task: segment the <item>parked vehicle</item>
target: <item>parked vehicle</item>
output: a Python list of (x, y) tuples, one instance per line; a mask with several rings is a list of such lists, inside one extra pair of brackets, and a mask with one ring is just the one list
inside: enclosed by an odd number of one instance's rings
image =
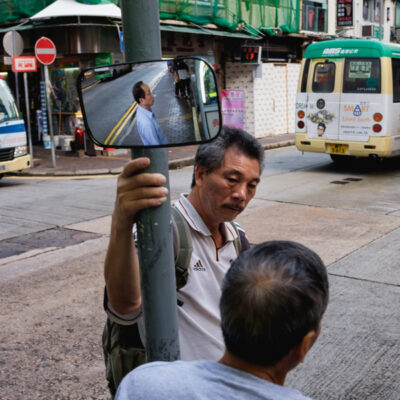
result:
[(25, 124), (21, 114), (18, 109), (13, 96), (5, 80), (0, 78), (0, 180), (5, 173), (25, 169), (31, 167), (31, 158), (28, 153), (27, 138)]
[(372, 40), (331, 40), (312, 44), (306, 48), (300, 74), (296, 102), (296, 145), (299, 150), (329, 154), (334, 161), (342, 161), (354, 156), (380, 158), (400, 155), (400, 45), (390, 44)]

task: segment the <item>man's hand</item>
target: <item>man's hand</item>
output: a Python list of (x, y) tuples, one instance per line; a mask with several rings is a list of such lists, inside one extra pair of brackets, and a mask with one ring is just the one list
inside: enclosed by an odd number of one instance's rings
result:
[(156, 173), (141, 173), (139, 172), (150, 165), (150, 159), (142, 157), (132, 160), (126, 164), (118, 179), (116, 200), (114, 209), (113, 218), (117, 224), (121, 226), (125, 224), (132, 225), (136, 220), (137, 213), (143, 209), (150, 207), (155, 207), (160, 205), (167, 200), (168, 189), (163, 186), (167, 180), (162, 174)]

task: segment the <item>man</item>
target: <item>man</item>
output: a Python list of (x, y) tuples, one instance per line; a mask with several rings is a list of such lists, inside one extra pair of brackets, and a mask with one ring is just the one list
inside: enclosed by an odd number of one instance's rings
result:
[(326, 126), (323, 122), (319, 122), (321, 123), (318, 123), (317, 128), (317, 133), (319, 137), (322, 137), (323, 136), (325, 132)]
[(150, 107), (154, 104), (154, 97), (149, 86), (141, 81), (138, 81), (133, 87), (133, 96), (138, 105), (136, 116), (137, 129), (144, 146), (153, 146), (165, 144), (168, 144), (168, 141), (161, 129)]
[[(178, 299), (183, 305), (178, 308), (181, 357), (185, 360), (203, 359), (218, 360), (222, 355), (224, 347), (221, 332), (218, 306), (221, 290), (220, 286), (224, 275), (237, 255), (234, 242), (237, 235), (227, 222), (235, 219), (253, 197), (263, 168), (264, 152), (260, 144), (249, 133), (231, 128), (225, 128), (218, 138), (209, 143), (199, 146), (195, 157), (192, 187), (189, 195), (181, 195), (175, 206), (189, 224), (192, 239), (193, 249), (188, 270), (187, 284), (177, 292)], [(105, 263), (105, 277), (108, 300), (107, 313), (113, 321), (134, 324), (141, 315), (141, 298), (139, 278), (139, 265), (135, 248), (132, 238), (132, 228), (138, 212), (145, 208), (158, 206), (166, 201), (167, 190), (163, 185), (167, 179), (161, 174), (137, 173), (151, 163), (146, 157), (129, 161), (118, 179), (117, 197), (113, 214), (110, 241)], [(113, 337), (114, 331), (106, 334)], [(114, 328), (106, 325), (107, 330)]]
[(234, 262), (224, 278), (220, 303), (221, 323), (226, 349), (224, 355), (218, 362), (210, 361), (183, 361), (150, 363), (138, 368), (125, 377), (118, 389), (116, 400), (193, 399), (257, 399), (280, 400), (304, 400), (308, 399), (296, 390), (283, 386), (287, 373), (301, 363), (319, 335), (321, 327), (321, 320), (328, 302), (328, 282), (326, 268), (318, 255), (309, 249), (297, 243), (285, 241), (272, 241), (258, 245), (240, 255)]

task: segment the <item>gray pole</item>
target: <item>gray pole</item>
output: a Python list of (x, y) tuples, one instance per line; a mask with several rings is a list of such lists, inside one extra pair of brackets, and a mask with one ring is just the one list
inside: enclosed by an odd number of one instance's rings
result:
[(31, 158), (31, 167), (33, 168), (34, 166), (33, 151), (31, 133), (31, 124), (30, 119), (29, 100), (28, 89), (27, 78), (27, 74), (25, 71), (23, 75), (24, 81), (24, 86), (25, 100), (26, 112), (27, 124), (28, 136), (29, 150)]
[(379, 12), (379, 40), (382, 41), (383, 39), (383, 33), (384, 15), (384, 0), (380, 0), (379, 7), (380, 7)]
[[(19, 90), (18, 73), (16, 72), (14, 72), (15, 82), (15, 94), (18, 110), (20, 110), (19, 94)], [(13, 29), (12, 34), (12, 49), (13, 47), (12, 53), (12, 57), (16, 56), (17, 55), (16, 44), (16, 33)]]
[[(178, 326), (175, 273), (170, 218), (170, 196), (162, 206), (142, 211), (137, 222), (138, 240), (138, 252), (141, 269), (141, 285), (146, 337), (146, 351), (148, 361), (160, 360), (171, 361), (179, 358), (179, 349)], [(122, 17), (126, 62), (152, 60), (161, 58), (161, 43), (159, 23), (159, 9), (157, 0), (121, 0)], [(167, 149), (155, 149), (143, 148), (132, 150), (132, 158), (147, 157), (151, 159), (151, 164), (147, 171), (161, 173), (167, 177), (166, 187), (169, 189)]]
[(55, 152), (54, 139), (52, 116), (50, 103), (49, 82), (49, 78), (48, 69), (47, 65), (44, 65), (45, 84), (46, 98), (48, 114), (48, 121), (50, 136), (51, 147), (52, 165), (54, 169), (56, 166)]

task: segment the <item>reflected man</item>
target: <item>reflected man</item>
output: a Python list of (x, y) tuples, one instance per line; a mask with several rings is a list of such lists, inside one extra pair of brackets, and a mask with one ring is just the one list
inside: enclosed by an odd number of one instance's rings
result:
[(168, 144), (168, 140), (162, 131), (150, 107), (154, 104), (154, 97), (149, 86), (142, 81), (138, 81), (133, 87), (133, 96), (138, 105), (136, 117), (137, 128), (144, 146), (153, 146), (157, 145)]

